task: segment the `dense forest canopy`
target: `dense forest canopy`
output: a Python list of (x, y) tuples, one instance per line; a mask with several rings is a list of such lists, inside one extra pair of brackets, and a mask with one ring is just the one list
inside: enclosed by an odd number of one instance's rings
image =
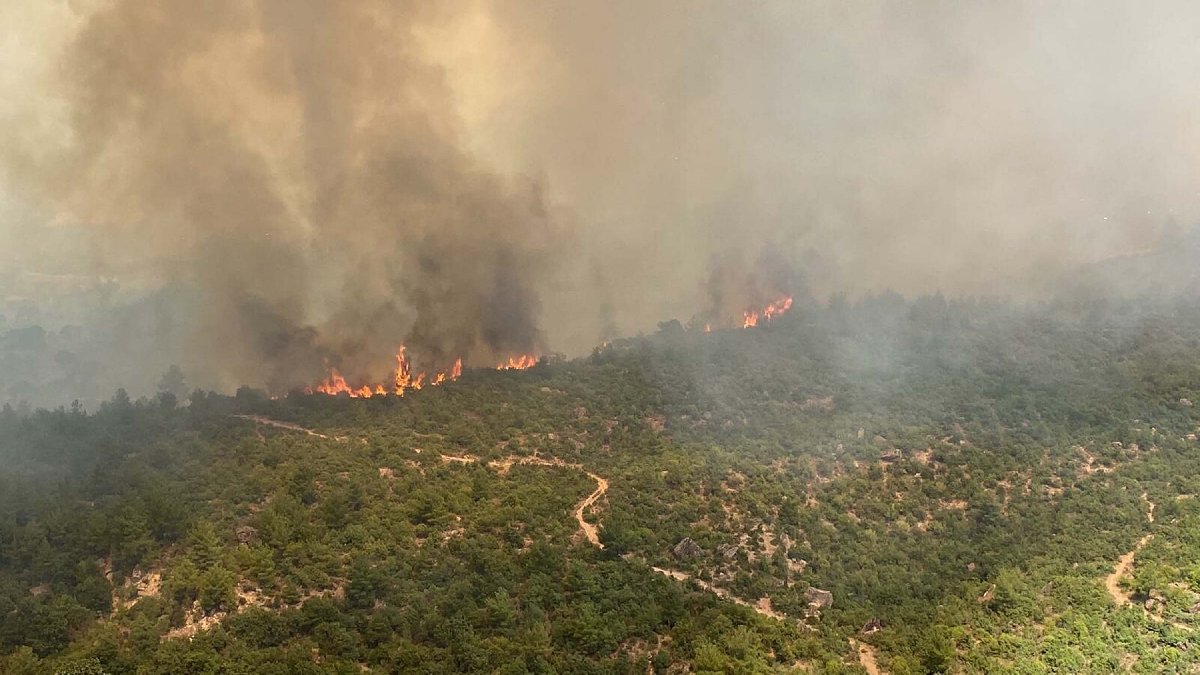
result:
[(1064, 301), (1031, 306), (992, 301), (885, 295), (857, 301), (801, 302), (790, 312), (752, 329), (704, 330), (666, 321), (655, 335), (613, 341), (580, 360), (548, 359), (524, 371), (469, 370), (457, 381), (400, 397), (363, 399), (297, 394), (274, 399), (246, 387), (232, 397), (200, 391), (176, 395), (183, 373), (169, 374), (159, 397), (133, 400), (122, 390), (93, 412), (74, 409), (0, 412), (0, 670), (6, 673), (587, 672), (855, 672), (866, 666), (884, 672), (1183, 672), (1199, 664), (1200, 578), (1198, 425), (1200, 304), (1189, 301)]

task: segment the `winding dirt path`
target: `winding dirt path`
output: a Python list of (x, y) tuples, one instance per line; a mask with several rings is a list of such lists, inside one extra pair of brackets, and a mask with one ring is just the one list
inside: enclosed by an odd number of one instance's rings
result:
[(850, 639), (850, 646), (856, 650), (860, 665), (866, 670), (869, 675), (883, 675), (884, 671), (881, 670), (877, 662), (875, 648), (871, 645)]
[(660, 574), (679, 581), (685, 581), (690, 580), (702, 589), (712, 593), (720, 598), (751, 609), (764, 616), (781, 621), (790, 621), (789, 617), (772, 609), (769, 597), (760, 598), (756, 603), (749, 602), (733, 595), (727, 590), (699, 579), (692, 578), (689, 574), (681, 571), (651, 566), (651, 569)]
[[(588, 471), (580, 464), (569, 463), (557, 458), (546, 458), (535, 456), (523, 456), (512, 455), (489, 462), (488, 466), (494, 469), (501, 475), (507, 475), (514, 465), (531, 465), (564, 468), (582, 471), (595, 482), (598, 488), (576, 505), (573, 514), (580, 528), (588, 542), (599, 549), (605, 549), (598, 536), (598, 527), (585, 520), (584, 513), (606, 494), (609, 488), (609, 481), (595, 473)], [(770, 597), (764, 597), (752, 603), (735, 596), (725, 589), (699, 579), (694, 579), (685, 572), (652, 566), (653, 571), (679, 581), (691, 580), (702, 589), (712, 593), (722, 599), (748, 608), (764, 616), (781, 621), (791, 621), (802, 626), (806, 624), (793, 620), (772, 608)], [(471, 455), (459, 456), (442, 454), (442, 461), (465, 464), (478, 462), (479, 458)]]
[[(488, 462), (488, 466), (494, 469), (501, 475), (507, 475), (514, 465), (530, 465), (554, 467), (582, 471), (597, 484), (597, 488), (577, 504), (573, 513), (581, 531), (589, 543), (600, 549), (605, 548), (599, 539), (597, 527), (584, 519), (584, 512), (594, 505), (609, 490), (609, 483), (605, 478), (586, 470), (581, 464), (569, 463), (557, 458), (548, 459), (534, 455), (530, 456), (511, 455), (501, 459)], [(472, 455), (459, 456), (442, 454), (441, 458), (444, 463), (470, 464), (478, 462), (479, 458)]]
[(597, 483), (597, 489), (577, 505), (574, 515), (582, 531), (589, 542), (600, 549), (605, 549), (604, 545), (599, 540), (597, 527), (584, 519), (584, 512), (607, 492), (609, 485), (607, 480), (593, 473), (588, 472), (588, 476)]
[[(585, 512), (596, 504), (607, 492), (610, 486), (609, 481), (603, 477), (586, 469), (580, 464), (566, 462), (561, 459), (535, 456), (513, 455), (488, 462), (488, 466), (494, 469), (501, 475), (507, 475), (514, 465), (529, 465), (555, 467), (582, 471), (596, 483), (596, 489), (577, 504), (572, 512), (582, 534), (590, 544), (601, 550), (605, 548), (599, 538), (598, 527), (585, 519)], [(735, 596), (727, 590), (699, 579), (692, 579), (690, 575), (684, 572), (656, 567), (651, 567), (654, 571), (679, 581), (691, 580), (698, 586), (724, 600), (749, 608), (761, 615), (784, 622), (790, 621), (808, 629), (806, 624), (795, 620), (773, 609), (769, 596), (752, 603)], [(300, 432), (324, 439), (331, 437), (299, 425), (255, 415), (235, 414), (234, 417), (282, 429)], [(875, 665), (873, 648), (869, 645), (859, 645), (860, 661), (871, 675), (879, 675), (880, 671)], [(440, 454), (443, 463), (469, 464), (478, 463), (480, 458), (473, 455), (456, 455)]]
[[(597, 484), (597, 489), (578, 503), (573, 512), (580, 529), (589, 543), (600, 549), (605, 548), (599, 539), (597, 526), (585, 521), (584, 513), (608, 492), (609, 480), (585, 469), (581, 464), (566, 462), (558, 458), (546, 458), (535, 455), (527, 456), (510, 455), (501, 459), (489, 461), (488, 466), (494, 469), (501, 475), (507, 475), (514, 465), (530, 465), (556, 467), (582, 471)], [(752, 603), (735, 596), (725, 589), (699, 579), (694, 579), (685, 572), (652, 566), (651, 569), (658, 573), (679, 581), (691, 580), (702, 589), (715, 595), (722, 599), (748, 608), (764, 616), (781, 621), (790, 621), (807, 629), (806, 625), (772, 609), (770, 597), (760, 598), (757, 602)], [(443, 463), (469, 464), (478, 462), (479, 458), (472, 455), (451, 455), (441, 454)]]
[(272, 419), (257, 415), (235, 414), (232, 417), (253, 421), (260, 424), (288, 430), (296, 431), (324, 439), (329, 439), (330, 437), (315, 431), (295, 424)]
[[(543, 458), (536, 455), (530, 456), (512, 455), (488, 462), (488, 466), (494, 469), (501, 475), (506, 475), (514, 465), (530, 465), (556, 467), (582, 471), (596, 483), (596, 489), (576, 505), (573, 514), (581, 531), (588, 542), (599, 549), (606, 548), (600, 541), (597, 526), (586, 521), (584, 513), (596, 504), (607, 492), (610, 486), (609, 481), (603, 477), (586, 469), (580, 464), (566, 462), (558, 458)], [(806, 625), (772, 609), (770, 597), (762, 597), (754, 604), (733, 595), (727, 590), (699, 579), (694, 579), (686, 572), (656, 567), (651, 567), (654, 571), (679, 581), (691, 580), (702, 589), (722, 599), (748, 608), (761, 615), (780, 621), (791, 622), (808, 629)], [(235, 414), (234, 417), (282, 429), (300, 432), (323, 439), (329, 439), (329, 436), (295, 424), (272, 419), (257, 415)], [(881, 672), (875, 664), (873, 648), (869, 645), (859, 645), (859, 659), (871, 675), (877, 675)], [(471, 464), (480, 462), (479, 457), (472, 455), (454, 455), (440, 454), (443, 463)], [(381, 468), (381, 477), (386, 475)]]
[(1153, 534), (1147, 534), (1138, 541), (1133, 549), (1122, 555), (1119, 559), (1113, 571), (1105, 579), (1105, 587), (1110, 596), (1119, 607), (1131, 601), (1132, 593), (1125, 591), (1120, 587), (1119, 582), (1128, 572), (1137, 554), (1152, 538)]
[[(1115, 604), (1122, 606), (1131, 602), (1132, 594), (1122, 589), (1119, 582), (1129, 571), (1138, 553), (1155, 536), (1151, 533), (1143, 536), (1135, 545), (1133, 549), (1120, 556), (1113, 572), (1106, 577), (1104, 582), (1105, 588)], [(1153, 524), (1156, 504), (1148, 499), (1148, 495), (1144, 493), (1140, 496), (1147, 505), (1147, 522)]]

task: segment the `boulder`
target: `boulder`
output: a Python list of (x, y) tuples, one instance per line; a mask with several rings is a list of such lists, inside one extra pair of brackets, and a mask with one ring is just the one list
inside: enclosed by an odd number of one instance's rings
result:
[(677, 559), (684, 560), (691, 560), (703, 556), (704, 550), (693, 540), (689, 537), (685, 537), (676, 544), (672, 549), (672, 553)]
[(805, 590), (805, 598), (811, 608), (824, 609), (832, 606), (833, 600), (833, 594), (829, 591), (811, 587)]

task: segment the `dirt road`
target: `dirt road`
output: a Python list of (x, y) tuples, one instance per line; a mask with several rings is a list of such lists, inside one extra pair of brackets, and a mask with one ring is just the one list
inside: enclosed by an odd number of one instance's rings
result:
[(856, 650), (860, 664), (867, 672), (870, 675), (883, 675), (883, 671), (878, 667), (874, 646), (851, 639), (849, 644)]
[[(1132, 594), (1123, 590), (1120, 586), (1119, 582), (1129, 571), (1137, 555), (1144, 546), (1153, 538), (1154, 534), (1146, 534), (1136, 543), (1133, 549), (1120, 556), (1113, 572), (1106, 577), (1104, 583), (1106, 589), (1113, 601), (1119, 606), (1126, 604), (1131, 601)], [(1146, 519), (1148, 523), (1154, 523), (1155, 503), (1149, 500), (1147, 494), (1143, 493), (1142, 498), (1147, 505)]]
[[(586, 510), (594, 505), (609, 490), (609, 483), (605, 478), (584, 469), (582, 465), (565, 462), (557, 458), (546, 458), (535, 456), (523, 456), (512, 455), (489, 462), (488, 466), (494, 469), (501, 475), (507, 475), (513, 465), (530, 465), (554, 467), (582, 471), (591, 479), (596, 482), (597, 488), (575, 506), (573, 514), (587, 542), (601, 549), (605, 548), (599, 539), (597, 527), (585, 520), (584, 515)], [(442, 462), (467, 464), (478, 462), (479, 458), (471, 455), (459, 456), (442, 454)]]
[(306, 434), (324, 439), (330, 438), (329, 436), (295, 424), (276, 420), (256, 415), (236, 414), (232, 417), (253, 421), (257, 423), (278, 428), (306, 433)]
[(725, 589), (699, 579), (694, 579), (685, 572), (657, 567), (652, 567), (653, 571), (679, 581), (691, 580), (701, 588), (716, 595), (720, 598), (751, 609), (764, 616), (781, 621), (790, 621), (787, 616), (772, 609), (769, 596), (762, 598), (756, 603), (751, 603), (735, 596)]

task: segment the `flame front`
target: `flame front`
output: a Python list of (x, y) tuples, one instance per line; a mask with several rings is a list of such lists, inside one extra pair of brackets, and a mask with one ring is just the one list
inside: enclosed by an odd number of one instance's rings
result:
[(743, 328), (750, 328), (759, 325), (760, 320), (769, 321), (787, 312), (792, 306), (793, 302), (793, 298), (788, 296), (771, 303), (761, 310), (748, 310), (743, 313)]
[(331, 368), (329, 377), (311, 391), (335, 396), (344, 393), (353, 398), (368, 398), (377, 394), (385, 394), (381, 386), (373, 390), (368, 384), (358, 388), (351, 387), (336, 368)]
[(423, 370), (414, 374), (412, 364), (407, 358), (405, 345), (400, 345), (395, 356), (396, 365), (389, 387), (381, 383), (372, 385), (368, 384), (356, 387), (349, 384), (336, 368), (330, 368), (330, 375), (317, 386), (307, 390), (307, 393), (320, 393), (334, 396), (344, 394), (352, 398), (370, 398), (374, 396), (385, 396), (390, 393), (399, 396), (404, 396), (407, 392), (419, 390), (426, 386), (435, 386), (458, 379), (462, 373), (462, 358), (457, 358), (449, 371), (436, 371), (430, 378)]
[(524, 354), (510, 357), (505, 361), (496, 366), (496, 370), (521, 370), (530, 368), (537, 365), (538, 357), (533, 354)]

